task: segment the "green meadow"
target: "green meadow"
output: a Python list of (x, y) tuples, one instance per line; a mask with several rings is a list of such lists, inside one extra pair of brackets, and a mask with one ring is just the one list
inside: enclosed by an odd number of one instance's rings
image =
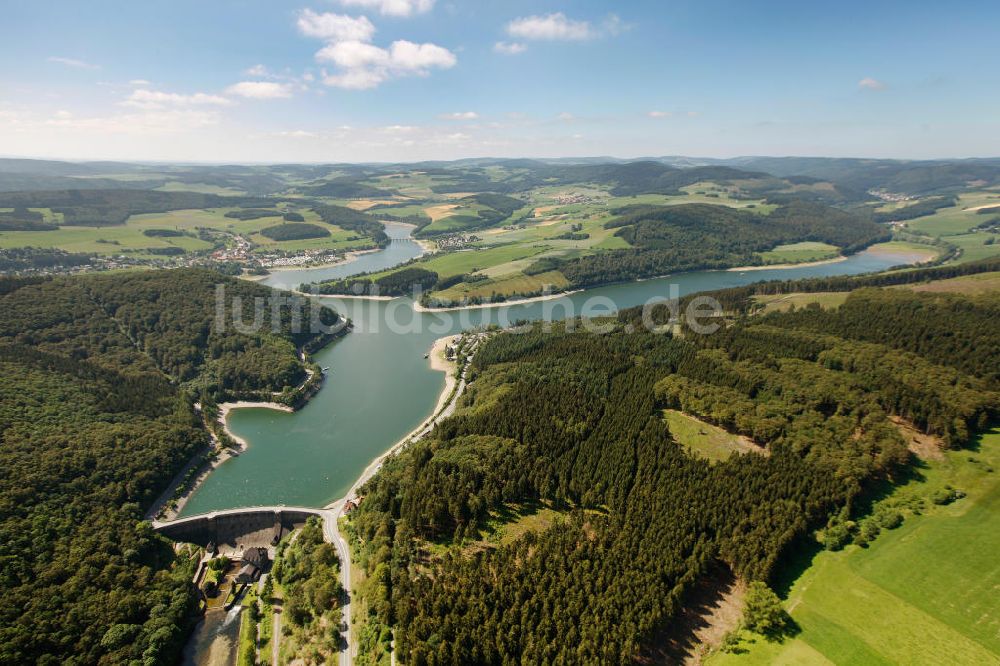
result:
[(746, 452), (749, 448), (741, 437), (730, 433), (723, 429), (708, 423), (677, 410), (667, 409), (663, 414), (672, 438), (692, 453), (714, 461), (724, 461), (736, 452), (741, 451)]
[(986, 190), (961, 194), (956, 206), (938, 210), (936, 214), (907, 221), (906, 226), (912, 231), (937, 237), (944, 236), (951, 236), (966, 233), (979, 224), (989, 219), (988, 215), (979, 213), (977, 209), (984, 206), (1000, 205), (1000, 193)]
[(840, 250), (835, 246), (820, 242), (806, 241), (781, 245), (759, 255), (763, 262), (767, 264), (775, 264), (807, 262), (834, 258), (840, 255)]
[[(946, 452), (942, 460), (920, 463), (913, 480), (896, 488), (881, 502), (894, 507), (920, 506), (920, 515), (907, 511), (902, 527), (881, 533), (868, 548), (851, 545), (841, 552), (819, 552), (791, 585), (785, 605), (801, 631), (780, 644), (743, 631), (737, 653), (717, 653), (707, 662), (713, 666), (772, 664), (849, 664), (975, 665), (1000, 663), (1000, 440), (1000, 428), (981, 436), (976, 446), (968, 450)], [(933, 493), (950, 487), (961, 490), (968, 496), (940, 507), (929, 500)]]
[[(135, 256), (143, 256), (142, 251), (152, 248), (179, 247), (188, 252), (212, 249), (212, 244), (196, 237), (197, 230), (202, 228), (246, 236), (262, 249), (278, 249), (290, 251), (321, 248), (343, 250), (370, 245), (368, 239), (358, 238), (357, 234), (332, 225), (323, 224), (318, 215), (310, 210), (299, 210), (307, 222), (317, 223), (331, 231), (331, 236), (325, 238), (277, 242), (260, 234), (262, 229), (281, 223), (284, 209), (276, 209), (273, 216), (249, 220), (240, 220), (224, 216), (234, 208), (190, 209), (131, 216), (124, 225), (100, 227), (78, 226), (61, 226), (58, 230), (44, 231), (14, 231), (0, 232), (0, 248), (28, 247), (55, 248), (71, 252), (111, 255), (127, 252)], [(148, 237), (142, 232), (152, 229), (164, 229), (181, 231), (191, 235), (168, 237)], [(57, 222), (56, 215), (43, 210), (43, 214)]]

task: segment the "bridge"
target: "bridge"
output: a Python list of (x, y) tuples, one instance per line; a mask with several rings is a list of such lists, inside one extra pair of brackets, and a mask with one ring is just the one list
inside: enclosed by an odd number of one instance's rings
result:
[(333, 541), (330, 537), (335, 531), (335, 511), (326, 509), (277, 505), (273, 506), (260, 506), (221, 510), (165, 521), (153, 520), (153, 529), (171, 539), (204, 545), (210, 542), (245, 546), (271, 544), (284, 533), (303, 524), (313, 515), (322, 519), (326, 540)]

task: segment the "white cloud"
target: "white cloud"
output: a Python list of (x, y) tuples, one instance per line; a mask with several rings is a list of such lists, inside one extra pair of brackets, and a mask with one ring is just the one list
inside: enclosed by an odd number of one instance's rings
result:
[(647, 113), (647, 117), (659, 119), (671, 117), (673, 113), (666, 111), (656, 110), (652, 110)]
[(522, 53), (527, 50), (527, 45), (519, 42), (511, 42), (497, 41), (494, 46), (494, 51), (506, 55), (516, 55)]
[(332, 42), (317, 52), (315, 56), (318, 61), (333, 63), (342, 68), (349, 69), (384, 67), (388, 64), (390, 56), (389, 52), (375, 45), (355, 40)]
[(244, 74), (248, 76), (263, 78), (268, 77), (271, 75), (267, 67), (262, 64), (256, 64), (244, 70)]
[(46, 59), (50, 62), (56, 63), (75, 68), (82, 69), (100, 69), (99, 65), (92, 64), (78, 59), (55, 56), (51, 56)]
[(415, 126), (405, 125), (389, 125), (381, 128), (381, 131), (392, 134), (406, 134), (414, 132), (419, 129)]
[(556, 115), (557, 120), (567, 122), (571, 122), (577, 118), (572, 114), (564, 111)]
[(473, 111), (467, 111), (465, 112), (458, 112), (443, 114), (438, 117), (444, 120), (467, 121), (479, 119), (479, 114)]
[(507, 33), (513, 37), (526, 40), (579, 41), (595, 38), (596, 34), (589, 22), (569, 19), (561, 11), (542, 16), (536, 15), (518, 18), (510, 22), (507, 26)]
[[(446, 69), (455, 65), (457, 60), (454, 54), (446, 48), (430, 43), (416, 43), (406, 40), (395, 40), (387, 49), (371, 43), (375, 28), (366, 17), (357, 18), (329, 13), (319, 14), (307, 9), (300, 13), (297, 26), (304, 35), (325, 39), (328, 43), (315, 54), (316, 61), (334, 64), (338, 71), (331, 72), (322, 71), (322, 80), (325, 85), (350, 89), (370, 89), (391, 78), (403, 76), (427, 76), (433, 68)], [(411, 3), (418, 10), (420, 3)]]
[(341, 5), (349, 7), (359, 7), (368, 10), (375, 10), (384, 15), (401, 17), (405, 17), (415, 14), (429, 12), (433, 7), (436, 0), (339, 0)]
[(432, 68), (439, 68), (446, 69), (455, 65), (457, 60), (454, 54), (447, 49), (431, 43), (418, 44), (405, 40), (398, 40), (392, 43), (390, 50), (392, 67), (398, 70), (424, 75)]
[(375, 32), (375, 27), (368, 18), (363, 16), (355, 18), (350, 16), (331, 13), (317, 13), (309, 9), (305, 9), (300, 12), (297, 22), (297, 26), (301, 33), (310, 37), (336, 41), (354, 41), (367, 42), (371, 40)]
[(139, 87), (147, 86), (152, 85), (150, 81), (143, 79), (133, 79), (128, 82), (130, 86)]
[(887, 85), (882, 81), (869, 77), (865, 77), (858, 82), (858, 87), (864, 90), (881, 91), (886, 90)]
[(273, 136), (281, 137), (294, 138), (298, 139), (303, 138), (315, 138), (320, 136), (314, 132), (303, 130), (291, 130), (289, 131), (282, 131), (274, 133)]
[(231, 104), (231, 100), (221, 96), (202, 93), (197, 93), (190, 95), (157, 91), (141, 88), (133, 91), (122, 104), (138, 108), (151, 110), (172, 107), (201, 106), (223, 106)]
[(316, 60), (334, 63), (341, 71), (331, 74), (325, 74), (323, 81), (326, 85), (351, 89), (366, 89), (373, 88), (391, 77), (412, 75), (425, 76), (434, 68), (445, 69), (455, 66), (456, 58), (448, 49), (429, 43), (419, 44), (399, 39), (386, 49), (370, 44), (355, 41), (333, 42), (316, 53)]
[(376, 87), (381, 83), (386, 80), (387, 76), (383, 70), (361, 68), (361, 69), (346, 70), (342, 72), (334, 74), (324, 74), (323, 83), (328, 86), (354, 90), (364, 90)]
[(258, 99), (273, 99), (288, 98), (293, 95), (293, 88), (291, 84), (281, 83), (266, 81), (243, 81), (230, 86), (226, 89), (226, 93), (247, 98)]

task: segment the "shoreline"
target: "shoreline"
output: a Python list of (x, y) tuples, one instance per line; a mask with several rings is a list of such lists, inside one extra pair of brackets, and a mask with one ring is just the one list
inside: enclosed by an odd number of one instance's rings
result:
[[(287, 412), (294, 412), (292, 408), (282, 404), (270, 402), (236, 401), (219, 404), (218, 422), (227, 436), (237, 444), (236, 448), (223, 446), (211, 429), (206, 427), (211, 440), (210, 446), (196, 453), (178, 473), (145, 514), (146, 519), (167, 522), (177, 519), (187, 502), (209, 475), (213, 471), (230, 459), (240, 455), (249, 448), (249, 442), (231, 431), (227, 419), (229, 413), (234, 409), (251, 408), (264, 408)], [(183, 495), (174, 499), (173, 494), (196, 463), (198, 470)], [(172, 500), (175, 506), (167, 508)], [(204, 415), (199, 405), (198, 413)]]
[(295, 291), (295, 293), (317, 298), (338, 299), (345, 300), (343, 299), (361, 300), (384, 301), (392, 300), (402, 297), (386, 296), (354, 295), (328, 294), (311, 294), (307, 292)]
[(805, 262), (776, 264), (760, 265), (744, 266), (720, 269), (729, 272), (740, 272), (770, 270), (774, 269), (783, 270), (807, 267), (830, 264), (846, 261), (849, 257), (841, 255), (836, 257), (828, 259)]
[(242, 453), (248, 449), (249, 444), (246, 440), (232, 432), (228, 423), (228, 416), (230, 412), (236, 409), (256, 408), (271, 409), (288, 413), (296, 411), (289, 406), (273, 402), (251, 401), (237, 401), (222, 403), (218, 405), (219, 410), (218, 421), (226, 435), (241, 446), (238, 452)]
[(538, 296), (493, 303), (487, 303), (459, 306), (435, 307), (430, 307), (424, 306), (418, 302), (414, 301), (413, 306), (414, 311), (419, 312), (438, 312), (492, 308), (499, 308), (507, 306), (512, 306), (544, 301), (561, 298), (584, 291), (584, 289), (571, 290)]
[(238, 277), (251, 281), (260, 281), (266, 279), (274, 272), (320, 270), (344, 265), (357, 261), (362, 255), (380, 251), (383, 248), (371, 248), (364, 250), (354, 250), (345, 252), (343, 259), (333, 262), (326, 262), (318, 264), (273, 267), (273, 271), (269, 267), (267, 275), (257, 275), (243, 274)]
[(406, 446), (418, 435), (434, 425), (441, 414), (453, 399), (457, 400), (458, 395), (453, 395), (459, 379), (453, 375), (458, 363), (443, 358), (444, 346), (461, 337), (462, 333), (437, 338), (431, 349), (429, 359), (431, 369), (446, 373), (445, 384), (432, 411), (415, 428), (370, 462), (344, 495), (326, 504), (323, 508), (335, 510), (339, 519), (346, 501), (356, 496), (357, 489), (366, 483), (378, 472), (385, 460)]

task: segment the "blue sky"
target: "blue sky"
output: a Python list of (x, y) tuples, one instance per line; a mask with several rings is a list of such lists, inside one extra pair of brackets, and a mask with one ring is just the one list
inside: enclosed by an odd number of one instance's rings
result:
[(479, 156), (812, 155), (921, 158), (1000, 155), (1000, 57), (995, 46), (1000, 9), (997, 2), (778, 2), (735, 0), (598, 2), (559, 0), (316, 0), (308, 3), (261, 0), (89, 2), (0, 0), (5, 29), (0, 48), (0, 154), (43, 157), (210, 161), (395, 161)]

